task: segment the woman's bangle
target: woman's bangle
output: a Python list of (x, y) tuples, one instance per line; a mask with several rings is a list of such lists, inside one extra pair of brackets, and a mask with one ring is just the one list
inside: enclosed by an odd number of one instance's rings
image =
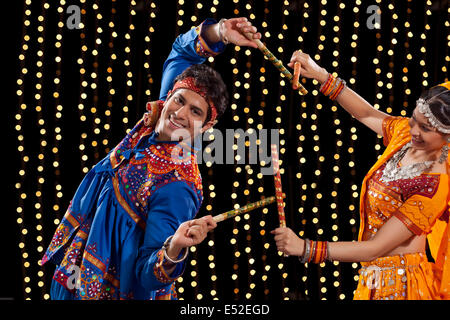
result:
[(320, 90), (323, 94), (327, 96), (332, 100), (336, 100), (339, 95), (346, 86), (346, 82), (340, 78), (336, 78), (331, 74), (329, 74), (327, 80), (321, 85)]
[(174, 260), (170, 258), (167, 254), (167, 251), (170, 245), (173, 235), (172, 235), (168, 237), (164, 243), (162, 248), (164, 252), (164, 258), (169, 262), (175, 264), (179, 263), (185, 260), (188, 254), (188, 252), (187, 248), (184, 248), (185, 251), (183, 256), (182, 258), (178, 260)]
[(303, 255), (300, 260), (301, 264), (302, 263), (310, 262), (308, 260), (309, 258), (311, 246), (310, 245), (310, 241), (309, 239), (305, 239), (305, 246)]
[(329, 247), (327, 241), (312, 241), (308, 239), (305, 239), (305, 246), (303, 256), (299, 257), (300, 263), (314, 263), (318, 264), (326, 261), (329, 257)]
[(219, 22), (219, 33), (220, 41), (224, 43), (225, 45), (229, 44), (229, 40), (224, 36), (223, 31), (223, 23), (228, 19), (222, 18)]

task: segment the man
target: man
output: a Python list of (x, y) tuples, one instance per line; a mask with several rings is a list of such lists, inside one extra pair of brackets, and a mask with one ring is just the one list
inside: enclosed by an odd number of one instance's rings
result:
[(201, 63), (209, 56), (222, 52), (227, 42), (242, 46), (257, 46), (241, 34), (251, 32), (255, 40), (262, 37), (246, 18), (236, 18), (217, 22), (208, 18), (198, 27), (178, 37), (164, 65), (160, 96), (160, 100), (147, 104), (147, 113), (115, 148), (86, 175), (79, 187), (42, 260), (42, 264), (51, 261), (57, 265), (53, 278), (51, 292), (51, 299), (176, 299), (174, 282), (184, 271), (188, 247), (200, 243), (216, 225), (211, 216), (194, 219), (202, 201), (202, 185), (194, 151), (190, 146), (197, 135), (211, 128), (226, 109), (227, 101), (226, 87), (218, 73)]

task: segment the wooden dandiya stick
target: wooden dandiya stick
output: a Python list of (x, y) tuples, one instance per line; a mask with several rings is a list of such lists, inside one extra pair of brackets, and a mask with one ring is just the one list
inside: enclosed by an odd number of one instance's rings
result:
[(297, 91), (300, 85), (299, 80), (300, 75), (301, 65), (299, 62), (295, 62), (294, 67), (294, 74), (292, 82), (292, 88)]
[[(281, 61), (276, 58), (270, 50), (258, 39), (253, 39), (253, 35), (250, 33), (244, 33), (246, 37), (250, 40), (255, 42), (256, 43), (258, 48), (264, 55), (279, 71), (293, 83), (294, 78), (291, 72), (290, 72), (286, 69)], [(298, 89), (302, 95), (306, 95), (308, 92), (299, 82), (298, 84)]]
[(279, 166), (279, 160), (277, 148), (277, 144), (271, 144), (272, 163), (273, 167), (274, 175), (275, 193), (277, 205), (280, 227), (286, 227), (286, 221), (284, 209), (284, 205), (283, 196)]
[[(214, 221), (217, 223), (236, 216), (256, 209), (262, 207), (264, 207), (276, 201), (276, 197), (274, 196), (270, 196), (272, 197), (265, 198), (261, 200), (251, 203), (239, 208), (227, 211), (221, 214), (219, 214), (213, 217)], [(283, 194), (282, 197), (284, 196)]]

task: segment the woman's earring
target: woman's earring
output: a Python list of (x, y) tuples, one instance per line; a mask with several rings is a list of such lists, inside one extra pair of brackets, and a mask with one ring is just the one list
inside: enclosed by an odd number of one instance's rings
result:
[(445, 143), (444, 145), (441, 150), (442, 150), (441, 154), (439, 158), (439, 163), (443, 163), (447, 161), (449, 148), (448, 144), (450, 143), (450, 138), (448, 138), (447, 141), (446, 145)]

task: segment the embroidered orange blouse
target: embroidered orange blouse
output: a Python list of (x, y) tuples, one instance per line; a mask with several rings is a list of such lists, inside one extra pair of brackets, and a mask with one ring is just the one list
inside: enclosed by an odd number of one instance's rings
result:
[(360, 228), (358, 240), (362, 242), (364, 233), (370, 233), (375, 234), (391, 216), (398, 217), (415, 235), (427, 234), (431, 253), (436, 261), (436, 265), (439, 270), (436, 281), (441, 282), (441, 295), (450, 294), (450, 261), (445, 264), (450, 249), (448, 245), (450, 232), (448, 228), (449, 178), (447, 174), (431, 173), (425, 173), (411, 179), (401, 179), (389, 182), (385, 182), (380, 180), (387, 161), (407, 143), (411, 140), (408, 118), (400, 117), (387, 117), (383, 123), (383, 141), (386, 149), (364, 179), (361, 191), (360, 206)]

